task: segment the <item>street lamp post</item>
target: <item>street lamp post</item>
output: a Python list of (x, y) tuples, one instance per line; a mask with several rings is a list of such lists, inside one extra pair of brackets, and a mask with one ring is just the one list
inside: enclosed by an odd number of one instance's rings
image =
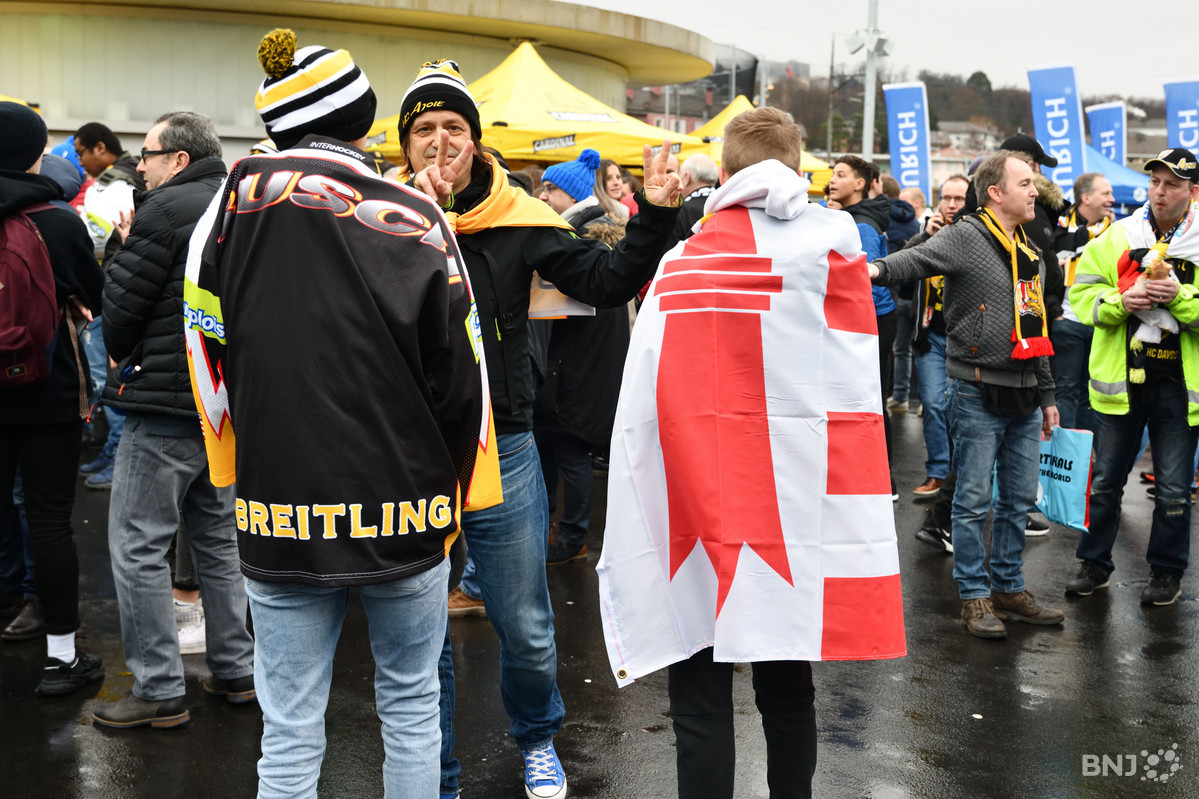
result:
[(866, 67), (865, 72), (866, 92), (864, 100), (863, 137), (862, 144), (863, 158), (868, 161), (872, 160), (875, 124), (876, 58), (879, 54), (885, 56), (890, 53), (891, 45), (885, 34), (877, 28), (878, 0), (868, 0), (868, 28), (857, 31), (845, 42), (851, 55), (866, 47)]

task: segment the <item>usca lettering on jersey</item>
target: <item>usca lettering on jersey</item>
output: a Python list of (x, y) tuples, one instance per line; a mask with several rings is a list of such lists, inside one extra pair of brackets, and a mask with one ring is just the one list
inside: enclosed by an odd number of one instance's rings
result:
[[(269, 175), (262, 187), (262, 174), (247, 175), (238, 184), (233, 210), (236, 214), (253, 213), (286, 201), (300, 208), (327, 211), (338, 217), (351, 217), (372, 230), (396, 236), (425, 236), (435, 229), (435, 223), (413, 208), (390, 200), (364, 199), (361, 193), (348, 184), (325, 175), (288, 171), (279, 171)], [(425, 242), (438, 249), (444, 249), (444, 240), (438, 233)]]

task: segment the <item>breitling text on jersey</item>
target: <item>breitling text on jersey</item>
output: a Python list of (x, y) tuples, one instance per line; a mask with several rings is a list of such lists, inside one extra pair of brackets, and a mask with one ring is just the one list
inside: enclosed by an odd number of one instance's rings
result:
[(366, 519), (363, 514), (364, 506), (360, 503), (349, 503), (300, 505), (266, 503), (237, 497), (235, 507), (237, 529), (251, 535), (308, 540), (315, 536), (330, 540), (346, 534), (350, 538), (374, 538), (425, 532), (430, 529), (443, 530), (456, 524), (455, 502), (447, 495), (438, 495), (430, 499), (422, 498), (416, 501), (385, 502)]

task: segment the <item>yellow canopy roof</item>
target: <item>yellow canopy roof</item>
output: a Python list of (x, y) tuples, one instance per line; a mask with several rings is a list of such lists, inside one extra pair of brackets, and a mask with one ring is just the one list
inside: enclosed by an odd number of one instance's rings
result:
[[(725, 127), (732, 119), (743, 112), (755, 108), (744, 95), (738, 95), (731, 103), (706, 123), (692, 132), (692, 136), (711, 139), (709, 154), (717, 163), (721, 163), (722, 139)], [(801, 171), (812, 177), (812, 191), (822, 191), (831, 171), (829, 164), (804, 150), (801, 155)]]
[[(696, 137), (670, 133), (624, 114), (581, 91), (557, 75), (539, 56), (531, 43), (523, 42), (497, 67), (468, 86), (478, 105), (483, 133), (482, 144), (495, 148), (509, 161), (537, 161), (554, 163), (573, 160), (586, 148), (591, 148), (623, 165), (642, 166), (644, 145), (660, 146), (664, 138), (669, 138), (680, 160), (696, 152), (708, 152), (708, 145)], [(399, 158), (398, 114), (376, 122), (368, 134), (368, 149), (376, 150), (389, 158)]]
[(744, 95), (738, 95), (730, 104), (702, 126), (694, 130), (691, 135), (701, 138), (708, 137), (718, 138), (723, 136), (724, 129), (731, 120), (738, 115), (755, 107)]

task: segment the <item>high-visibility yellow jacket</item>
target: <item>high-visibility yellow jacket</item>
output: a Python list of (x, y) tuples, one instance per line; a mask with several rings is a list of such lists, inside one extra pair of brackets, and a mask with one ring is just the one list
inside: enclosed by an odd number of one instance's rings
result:
[[(1074, 284), (1069, 291), (1069, 301), (1080, 321), (1095, 328), (1089, 363), (1089, 395), (1092, 407), (1099, 412), (1112, 415), (1126, 415), (1129, 410), (1128, 379), (1128, 347), (1127, 322), (1130, 314), (1123, 306), (1118, 285), (1117, 265), (1121, 256), (1129, 247), (1128, 224), (1135, 224), (1130, 218), (1113, 224), (1100, 236), (1087, 245), (1078, 263)], [(1174, 299), (1166, 307), (1179, 322), (1182, 371), (1188, 397), (1188, 424), (1199, 427), (1199, 290), (1199, 286), (1183, 284)]]

